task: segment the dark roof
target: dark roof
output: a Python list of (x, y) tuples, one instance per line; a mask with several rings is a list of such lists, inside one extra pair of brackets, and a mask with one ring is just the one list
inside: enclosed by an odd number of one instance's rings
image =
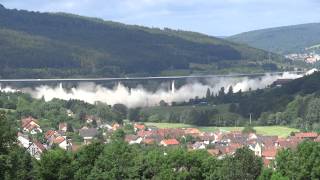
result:
[(80, 129), (79, 132), (80, 136), (85, 137), (93, 137), (97, 135), (98, 133), (97, 129), (93, 128), (90, 128), (86, 129)]
[(287, 84), (288, 83), (292, 81), (294, 79), (276, 79), (278, 80), (274, 81), (272, 85), (274, 86)]

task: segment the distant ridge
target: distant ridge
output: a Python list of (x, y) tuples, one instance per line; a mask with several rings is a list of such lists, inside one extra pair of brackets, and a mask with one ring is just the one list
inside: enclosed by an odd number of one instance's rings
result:
[(252, 31), (239, 34), (229, 37), (227, 39), (235, 42), (250, 45), (250, 46), (262, 49), (276, 53), (284, 54), (304, 52), (306, 48), (316, 45), (320, 44), (320, 23), (311, 23), (307, 24), (304, 24), (288, 26), (272, 28), (265, 29)]

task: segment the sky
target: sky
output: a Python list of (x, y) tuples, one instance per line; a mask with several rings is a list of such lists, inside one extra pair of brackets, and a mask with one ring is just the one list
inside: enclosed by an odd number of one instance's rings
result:
[(64, 12), (87, 16), (94, 17), (130, 24), (141, 25), (151, 27), (168, 28), (193, 31), (199, 32), (215, 36), (227, 36), (253, 30), (274, 27), (315, 22), (320, 22), (320, 0), (0, 0), (1, 4), (10, 9), (21, 9), (44, 12)]

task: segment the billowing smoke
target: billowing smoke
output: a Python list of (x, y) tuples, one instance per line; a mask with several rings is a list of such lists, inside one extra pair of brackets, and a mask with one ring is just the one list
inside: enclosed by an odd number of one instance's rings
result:
[(19, 91), (19, 90), (12, 88), (9, 86), (7, 86), (3, 88), (1, 87), (1, 83), (0, 85), (0, 92), (10, 93), (14, 93)]
[[(214, 93), (217, 93), (223, 86), (227, 92), (230, 86), (232, 86), (235, 93), (240, 90), (245, 91), (250, 89), (254, 90), (260, 88), (264, 88), (271, 84), (278, 79), (294, 79), (302, 76), (297, 74), (284, 73), (283, 75), (273, 75), (267, 74), (264, 76), (255, 78), (241, 77), (216, 78), (206, 79), (206, 83), (201, 83), (197, 81), (190, 81), (179, 88), (175, 88), (174, 84), (172, 84), (171, 90), (169, 90), (160, 85), (158, 90), (154, 91), (149, 91), (140, 85), (134, 88), (130, 89), (122, 84), (120, 83), (112, 88), (108, 88), (92, 83), (81, 83), (76, 87), (68, 90), (63, 88), (62, 85), (54, 87), (44, 85), (31, 89), (21, 89), (22, 92), (30, 93), (33, 97), (38, 98), (44, 97), (47, 102), (54, 98), (65, 99), (63, 100), (75, 99), (82, 100), (89, 103), (94, 103), (98, 101), (113, 105), (117, 103), (122, 103), (129, 107), (136, 107), (157, 106), (162, 99), (168, 103), (188, 101), (190, 98), (201, 97), (205, 95), (208, 88)], [(17, 91), (8, 87), (7, 87), (0, 90), (1, 91), (12, 92)]]

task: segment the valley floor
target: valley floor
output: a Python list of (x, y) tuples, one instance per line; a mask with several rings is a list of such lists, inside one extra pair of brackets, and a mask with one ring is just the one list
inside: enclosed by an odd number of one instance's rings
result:
[[(240, 131), (244, 128), (242, 127), (223, 127), (205, 126), (199, 127), (191, 125), (179, 123), (152, 123), (146, 122), (145, 124), (148, 126), (155, 126), (159, 128), (197, 128), (202, 131), (206, 132), (213, 131), (221, 130), (222, 131)], [(299, 130), (294, 128), (286, 127), (288, 126), (258, 126), (254, 128), (258, 134), (270, 136), (287, 137), (289, 136), (291, 132), (299, 132)]]

